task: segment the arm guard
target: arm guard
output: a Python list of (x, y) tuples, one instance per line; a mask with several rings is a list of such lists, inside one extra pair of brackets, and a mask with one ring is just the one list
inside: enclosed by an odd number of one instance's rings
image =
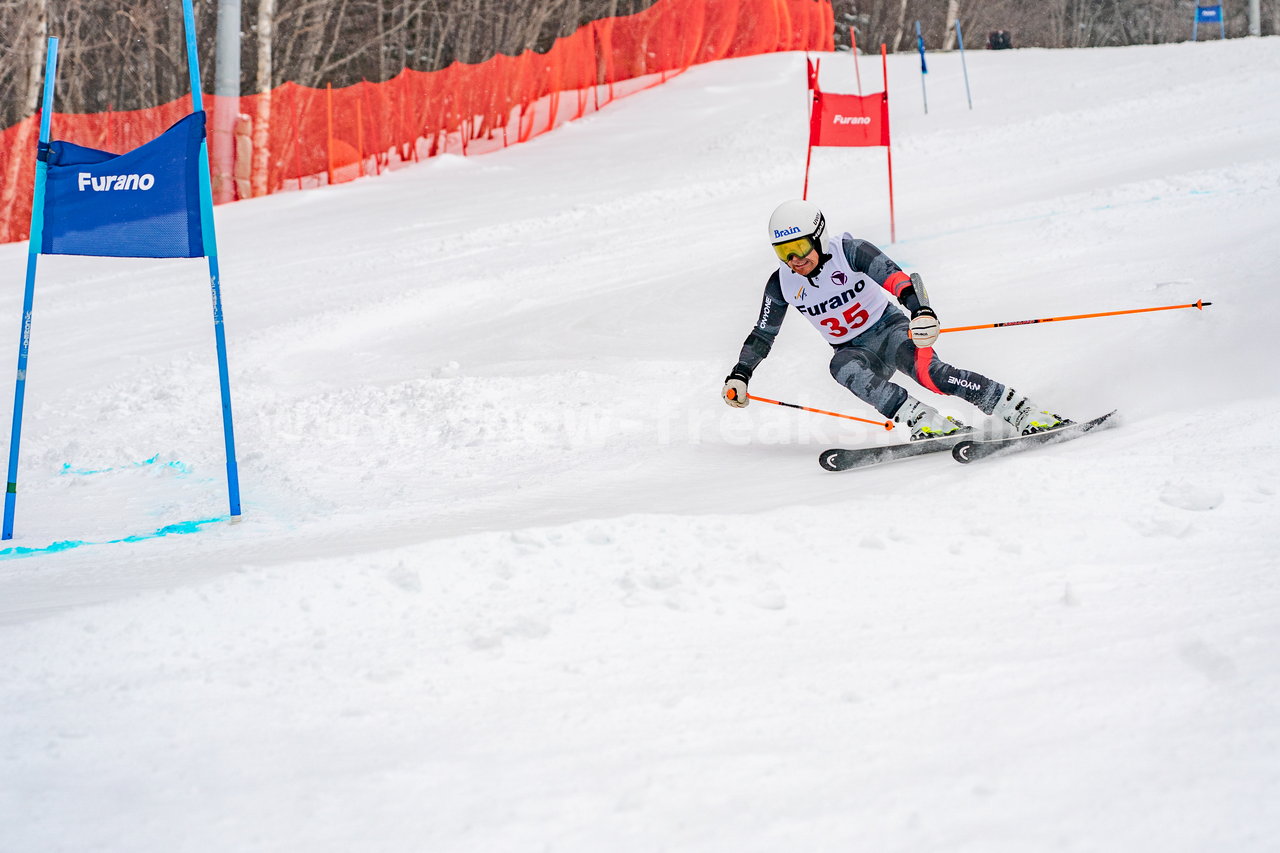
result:
[(755, 368), (769, 353), (784, 320), (787, 304), (781, 293), (779, 276), (776, 270), (767, 282), (763, 295), (759, 317), (755, 326), (744, 342), (735, 371), (749, 378)]

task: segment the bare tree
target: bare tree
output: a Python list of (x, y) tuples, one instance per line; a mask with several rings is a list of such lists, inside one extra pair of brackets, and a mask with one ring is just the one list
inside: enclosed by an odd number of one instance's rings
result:
[(948, 0), (947, 16), (945, 28), (945, 39), (943, 45), (943, 50), (952, 50), (956, 45), (956, 22), (958, 18), (959, 10), (959, 0)]
[(39, 106), (47, 44), (47, 13), (45, 0), (12, 0), (0, 4), (0, 127), (7, 126), (36, 111)]
[[(0, 70), (0, 91), (6, 104), (13, 102), (8, 114), (7, 126), (35, 112), (41, 95), (43, 68), (46, 52), (46, 10), (44, 0), (35, 2), (13, 2), (0, 5), (0, 30), (4, 56), (14, 58)], [(0, 233), (7, 231), (15, 209), (15, 201), (20, 190), (18, 176), (23, 165), (20, 152), (32, 151), (37, 141), (37, 130), (34, 122), (28, 122), (9, 138), (15, 151), (0, 161), (7, 163), (0, 187)]]
[(262, 196), (269, 192), (266, 181), (270, 152), (269, 141), (271, 118), (273, 79), (272, 51), (274, 28), (275, 0), (259, 0), (257, 15), (256, 37), (257, 41), (256, 88), (259, 94), (253, 128), (253, 141), (252, 196)]
[(890, 50), (896, 53), (900, 48), (905, 31), (907, 11), (910, 0), (901, 0), (898, 11), (897, 26)]

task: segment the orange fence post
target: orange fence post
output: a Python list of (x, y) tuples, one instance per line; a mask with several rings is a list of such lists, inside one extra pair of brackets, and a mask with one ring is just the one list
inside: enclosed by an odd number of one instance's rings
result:
[(295, 145), (294, 149), (295, 161), (295, 171), (297, 172), (298, 188), (299, 190), (303, 189), (303, 173), (301, 163), (301, 151), (302, 145), (301, 128), (302, 124), (301, 117), (301, 98), (300, 96), (295, 99), (295, 113), (294, 136)]
[(326, 107), (327, 129), (326, 139), (327, 165), (327, 177), (329, 186), (334, 184), (333, 139), (333, 118), (332, 87), (331, 83), (326, 83)]
[(361, 100), (357, 100), (357, 141), (358, 139), (357, 151), (359, 159), (359, 176), (365, 177), (365, 157), (363, 127), (363, 105)]

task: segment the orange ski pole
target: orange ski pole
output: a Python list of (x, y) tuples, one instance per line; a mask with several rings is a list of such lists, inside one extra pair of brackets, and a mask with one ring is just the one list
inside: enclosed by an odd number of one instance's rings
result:
[(1058, 317), (1013, 321), (979, 325), (944, 328), (942, 332), (952, 332), (1013, 326), (1121, 315), (1187, 308), (1195, 308), (1201, 310), (1213, 303), (1200, 300), (1195, 303), (1184, 305), (1175, 305), (1095, 313)]
[[(827, 411), (791, 403), (783, 402), (761, 397), (751, 394), (747, 394), (747, 399), (780, 406), (800, 409), (806, 411), (860, 422), (882, 427), (887, 430), (895, 428), (891, 420), (880, 421)], [(728, 392), (731, 400), (735, 397), (735, 393), (732, 389)]]

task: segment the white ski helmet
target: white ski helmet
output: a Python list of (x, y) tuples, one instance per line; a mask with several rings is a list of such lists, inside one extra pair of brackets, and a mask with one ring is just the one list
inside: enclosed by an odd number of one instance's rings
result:
[(770, 242), (780, 260), (786, 262), (789, 255), (804, 257), (813, 249), (821, 251), (822, 239), (826, 229), (825, 217), (817, 205), (805, 200), (792, 200), (781, 203), (773, 212), (769, 221), (769, 234)]

